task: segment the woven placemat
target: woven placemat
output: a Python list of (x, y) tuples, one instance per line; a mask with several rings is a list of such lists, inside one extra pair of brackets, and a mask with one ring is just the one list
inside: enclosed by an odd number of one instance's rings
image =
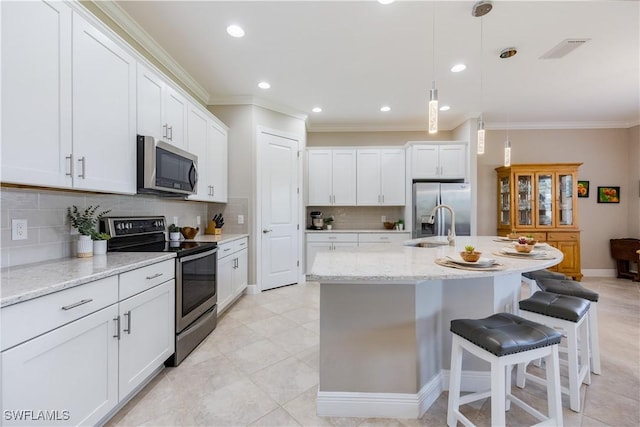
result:
[(488, 267), (471, 267), (458, 264), (449, 260), (445, 258), (436, 258), (435, 263), (442, 266), (454, 268), (459, 269), (475, 271), (495, 271), (504, 270), (505, 266), (499, 263), (495, 263)]
[(505, 253), (497, 251), (496, 251), (492, 254), (499, 256), (505, 257), (512, 258), (527, 260), (550, 260), (555, 259), (555, 257), (549, 254), (540, 256), (534, 256), (518, 255)]

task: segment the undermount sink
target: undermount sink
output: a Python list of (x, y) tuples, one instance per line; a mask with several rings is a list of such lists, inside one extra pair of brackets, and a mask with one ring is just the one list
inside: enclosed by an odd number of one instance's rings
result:
[(434, 241), (430, 242), (419, 242), (415, 244), (410, 244), (409, 246), (419, 247), (426, 248), (433, 248), (437, 247), (448, 246), (448, 242), (445, 242)]

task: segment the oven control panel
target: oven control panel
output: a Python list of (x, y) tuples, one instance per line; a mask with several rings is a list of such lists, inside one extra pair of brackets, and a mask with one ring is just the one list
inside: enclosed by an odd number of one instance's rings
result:
[(108, 218), (101, 218), (100, 231), (108, 234), (112, 237), (139, 235), (163, 232), (166, 230), (166, 221), (164, 217), (106, 217)]

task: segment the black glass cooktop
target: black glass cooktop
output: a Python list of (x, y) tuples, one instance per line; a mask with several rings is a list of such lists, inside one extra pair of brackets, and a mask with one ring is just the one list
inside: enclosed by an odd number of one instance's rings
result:
[(178, 253), (182, 256), (203, 251), (217, 247), (217, 243), (186, 241), (164, 241), (160, 242), (156, 242), (147, 244), (136, 245), (112, 249), (110, 251), (125, 252), (174, 252)]

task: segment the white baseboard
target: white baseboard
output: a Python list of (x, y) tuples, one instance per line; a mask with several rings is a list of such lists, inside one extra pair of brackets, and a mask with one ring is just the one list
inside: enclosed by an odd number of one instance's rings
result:
[(248, 285), (245, 291), (247, 295), (248, 294), (258, 294), (261, 292), (258, 286), (254, 284), (255, 285)]
[[(420, 418), (438, 398), (443, 391), (448, 389), (449, 383), (449, 370), (443, 370), (435, 376), (416, 393), (369, 393), (347, 392), (329, 392), (317, 391), (317, 416), (350, 417), (399, 418)], [(489, 389), (490, 381), (490, 372), (464, 372), (462, 379), (462, 389), (466, 391), (479, 391)]]
[(601, 277), (614, 278), (618, 275), (615, 269), (583, 269), (582, 272), (585, 277)]

